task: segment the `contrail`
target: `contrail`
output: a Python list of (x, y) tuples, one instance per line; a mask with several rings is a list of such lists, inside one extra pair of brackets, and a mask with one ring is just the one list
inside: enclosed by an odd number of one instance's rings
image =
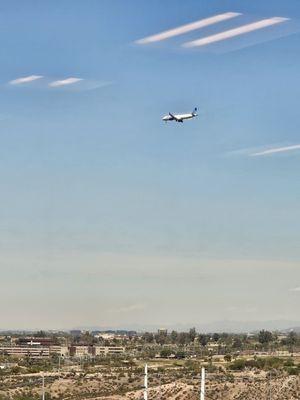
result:
[(29, 83), (42, 78), (44, 77), (40, 75), (30, 75), (32, 76), (23, 77), (12, 80), (9, 83), (13, 85), (23, 84), (25, 83)]
[(251, 156), (260, 156), (273, 154), (277, 153), (286, 152), (294, 150), (299, 150), (300, 148), (300, 144), (295, 144), (297, 145), (286, 146), (284, 147), (274, 148), (259, 152), (251, 154)]
[(237, 28), (232, 29), (219, 33), (185, 43), (182, 46), (187, 48), (203, 46), (213, 43), (221, 41), (241, 35), (258, 30), (264, 28), (287, 21), (290, 18), (276, 17), (262, 20), (256, 22), (244, 25)]
[(147, 37), (136, 41), (137, 44), (146, 44), (161, 41), (180, 35), (211, 25), (242, 15), (242, 13), (230, 12), (225, 13), (199, 20), (195, 22), (191, 23), (169, 30)]
[(54, 81), (50, 83), (49, 84), (50, 87), (59, 87), (67, 85), (70, 85), (81, 81), (84, 79), (80, 78), (70, 77), (71, 78), (66, 78), (68, 79)]

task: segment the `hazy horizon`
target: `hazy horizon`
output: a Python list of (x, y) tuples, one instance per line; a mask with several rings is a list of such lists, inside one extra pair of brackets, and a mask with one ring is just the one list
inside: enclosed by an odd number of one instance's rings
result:
[(274, 332), (282, 332), (292, 330), (300, 331), (300, 320), (292, 321), (287, 320), (261, 321), (245, 321), (221, 320), (219, 321), (213, 321), (209, 323), (198, 323), (182, 325), (161, 325), (157, 324), (145, 325), (132, 324), (128, 326), (124, 325), (107, 326), (95, 325), (76, 326), (60, 328), (59, 327), (45, 328), (38, 327), (30, 328), (12, 328), (0, 329), (0, 333), (14, 332), (35, 333), (40, 331), (49, 332), (68, 332), (76, 330), (92, 332), (93, 331), (136, 331), (137, 333), (150, 332), (156, 332), (160, 329), (166, 329), (170, 333), (174, 330), (180, 332), (186, 332), (195, 327), (197, 333), (246, 333), (257, 332), (261, 330), (266, 330)]

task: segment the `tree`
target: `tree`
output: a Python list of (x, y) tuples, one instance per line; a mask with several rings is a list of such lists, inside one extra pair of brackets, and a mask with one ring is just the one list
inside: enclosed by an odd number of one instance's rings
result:
[(46, 332), (45, 332), (41, 330), (33, 334), (34, 337), (45, 338), (47, 336)]
[(91, 345), (95, 342), (95, 338), (94, 337), (90, 332), (87, 331), (81, 336), (81, 340), (84, 344)]
[(238, 337), (234, 338), (234, 339), (232, 347), (235, 349), (241, 349), (243, 345), (241, 339)]
[(166, 344), (167, 340), (167, 335), (164, 335), (166, 334), (160, 332), (155, 335), (155, 339), (156, 343), (161, 344), (159, 345), (163, 345)]
[(189, 339), (189, 337), (188, 333), (184, 332), (180, 332), (178, 335), (178, 343), (181, 345), (183, 345), (187, 343)]
[(171, 339), (171, 341), (174, 345), (177, 341), (178, 337), (178, 332), (173, 330), (170, 335)]
[(167, 348), (163, 348), (160, 353), (160, 356), (163, 358), (168, 358), (172, 353), (171, 349)]
[(213, 339), (213, 341), (218, 342), (220, 338), (220, 335), (218, 333), (214, 333), (212, 337)]
[(294, 331), (290, 331), (292, 332), (289, 332), (287, 340), (287, 343), (290, 348), (290, 351), (293, 352), (293, 348), (297, 342), (297, 335)]
[(292, 332), (289, 332), (287, 340), (288, 344), (293, 346), (294, 345), (296, 344), (297, 340), (297, 335), (294, 331), (290, 331)]
[(153, 343), (154, 339), (154, 337), (153, 333), (145, 332), (142, 337), (145, 342), (148, 343)]
[(267, 344), (272, 341), (273, 337), (272, 333), (268, 331), (264, 330), (263, 330), (259, 332), (258, 339), (261, 344)]
[(176, 353), (176, 358), (181, 359), (185, 358), (186, 356), (186, 354), (184, 350), (178, 350)]
[(196, 337), (196, 330), (195, 328), (191, 328), (189, 332), (189, 338), (190, 342), (194, 342), (194, 341)]
[(201, 334), (199, 336), (199, 341), (200, 343), (203, 347), (206, 346), (207, 342), (208, 344), (208, 339), (207, 335)]

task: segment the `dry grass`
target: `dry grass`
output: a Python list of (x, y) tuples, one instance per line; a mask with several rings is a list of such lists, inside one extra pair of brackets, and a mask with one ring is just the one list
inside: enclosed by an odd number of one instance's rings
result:
[[(89, 373), (78, 372), (46, 375), (46, 390), (52, 399), (75, 400), (97, 400), (104, 399), (117, 400), (122, 399), (135, 400), (142, 399), (143, 371), (139, 368), (127, 369), (123, 367), (117, 368), (102, 367)], [(300, 400), (300, 378), (296, 376), (291, 376), (278, 372), (268, 379), (265, 372), (249, 371), (232, 374), (229, 380), (225, 373), (208, 374), (207, 379), (206, 391), (208, 400), (265, 400), (270, 392), (272, 400)], [(149, 399), (174, 400), (199, 400), (199, 379), (198, 375), (182, 367), (170, 366), (160, 373), (152, 366), (149, 372)], [(0, 398), (14, 400), (26, 396), (33, 399), (40, 398), (41, 388), (41, 376), (36, 374), (17, 376), (9, 376), (1, 381)]]

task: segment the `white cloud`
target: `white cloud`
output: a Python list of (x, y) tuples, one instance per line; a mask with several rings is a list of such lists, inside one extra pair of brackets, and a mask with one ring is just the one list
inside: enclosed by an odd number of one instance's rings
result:
[(290, 291), (295, 292), (300, 292), (300, 287), (294, 287), (296, 288), (291, 288)]
[(29, 83), (42, 78), (44, 77), (40, 75), (30, 75), (30, 76), (18, 78), (9, 82), (9, 84), (16, 85), (20, 84)]
[(240, 13), (232, 12), (225, 13), (199, 20), (198, 21), (181, 26), (144, 38), (136, 41), (137, 44), (147, 44), (165, 40), (176, 36), (180, 35), (211, 25), (215, 24), (219, 22), (227, 20), (241, 15)]
[(278, 17), (275, 17), (267, 19), (261, 20), (256, 22), (244, 25), (237, 28), (232, 29), (212, 35), (202, 38), (185, 43), (181, 46), (188, 48), (203, 46), (213, 43), (221, 41), (241, 35), (245, 34), (264, 28), (277, 24), (282, 23), (290, 19), (287, 18)]
[(63, 80), (57, 80), (50, 83), (49, 84), (50, 87), (59, 87), (74, 84), (79, 82), (83, 80), (84, 79), (80, 78), (71, 77)]
[(258, 152), (250, 154), (252, 156), (261, 156), (273, 154), (278, 153), (286, 152), (300, 149), (300, 144), (295, 144), (297, 145), (294, 145), (282, 147), (273, 148)]

